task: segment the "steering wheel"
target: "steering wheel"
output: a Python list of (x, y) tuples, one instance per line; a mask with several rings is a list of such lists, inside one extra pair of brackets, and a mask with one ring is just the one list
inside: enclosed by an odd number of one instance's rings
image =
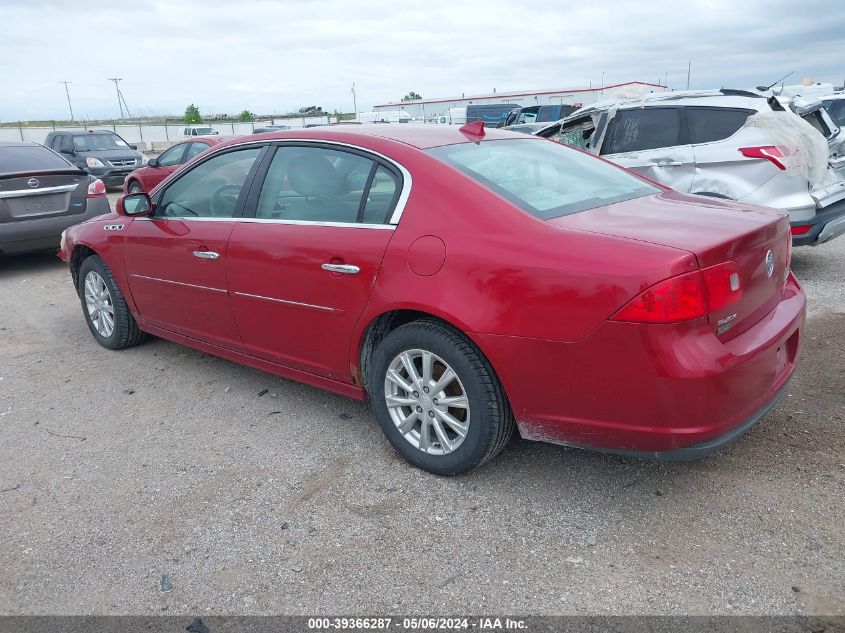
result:
[(228, 184), (220, 187), (214, 192), (210, 200), (209, 205), (210, 211), (213, 216), (224, 217), (231, 216), (235, 208), (242, 187), (240, 185)]

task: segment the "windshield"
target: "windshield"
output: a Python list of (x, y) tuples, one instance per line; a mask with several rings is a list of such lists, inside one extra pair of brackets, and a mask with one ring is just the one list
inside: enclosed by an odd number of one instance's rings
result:
[(203, 127), (201, 128), (197, 127), (199, 128), (194, 128), (196, 135), (205, 135), (214, 134), (214, 130), (212, 128), (208, 127)]
[(832, 99), (823, 101), (824, 106), (836, 124), (841, 127), (845, 127), (845, 99)]
[(129, 146), (125, 141), (115, 134), (87, 134), (83, 135), (77, 135), (73, 136), (73, 142), (74, 150), (79, 152), (105, 150), (124, 149), (128, 150)]
[(466, 174), (535, 217), (545, 220), (631, 199), (658, 193), (660, 189), (625, 171), (596, 158), (556, 143), (537, 139), (509, 139), (444, 146), (426, 150), (432, 155)]

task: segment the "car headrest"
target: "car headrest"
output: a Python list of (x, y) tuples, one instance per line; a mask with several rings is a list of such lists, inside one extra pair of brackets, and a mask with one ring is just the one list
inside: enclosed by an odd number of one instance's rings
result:
[(288, 182), (291, 188), (301, 195), (308, 197), (322, 197), (336, 195), (342, 191), (342, 180), (329, 160), (325, 157), (314, 153), (309, 152), (293, 157), (288, 172)]

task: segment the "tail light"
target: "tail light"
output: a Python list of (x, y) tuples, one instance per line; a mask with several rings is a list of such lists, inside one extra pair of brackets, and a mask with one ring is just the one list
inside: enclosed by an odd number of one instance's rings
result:
[(788, 151), (784, 148), (773, 146), (759, 146), (757, 147), (748, 147), (739, 149), (740, 153), (746, 157), (752, 158), (767, 159), (781, 170), (786, 170), (786, 166), (782, 160), (788, 155)]
[(807, 234), (813, 227), (810, 225), (806, 225), (802, 226), (791, 226), (791, 235), (795, 235), (799, 236)]
[(740, 270), (735, 261), (725, 263), (673, 277), (653, 285), (632, 300), (610, 319), (614, 321), (642, 323), (677, 323), (707, 316), (739, 301), (742, 295), (742, 284)]
[(96, 179), (89, 184), (86, 197), (89, 198), (106, 197), (106, 188), (102, 180)]
[(786, 252), (786, 260), (784, 274), (784, 283), (788, 278), (791, 266), (792, 244), (792, 232), (789, 233), (787, 233), (786, 239), (787, 243)]

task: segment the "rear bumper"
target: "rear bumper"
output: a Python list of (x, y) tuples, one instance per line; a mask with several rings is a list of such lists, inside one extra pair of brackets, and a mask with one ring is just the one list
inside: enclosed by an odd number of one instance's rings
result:
[(513, 337), (473, 335), (501, 377), (523, 438), (665, 459), (690, 459), (716, 450), (737, 438), (772, 407), (790, 378), (799, 357), (805, 313), (805, 295), (791, 274), (777, 306), (750, 329), (722, 342), (702, 320), (668, 326), (605, 322), (581, 342), (565, 343)]
[(845, 234), (845, 199), (817, 212), (814, 218), (806, 221), (790, 222), (793, 229), (797, 228), (806, 231), (799, 235), (793, 234), (793, 246), (818, 245)]
[(3, 223), (0, 227), (0, 255), (5, 255), (52, 248), (58, 246), (61, 234), (66, 228), (104, 214), (110, 213), (111, 209), (107, 197), (87, 198), (86, 210), (82, 213), (63, 216)]

